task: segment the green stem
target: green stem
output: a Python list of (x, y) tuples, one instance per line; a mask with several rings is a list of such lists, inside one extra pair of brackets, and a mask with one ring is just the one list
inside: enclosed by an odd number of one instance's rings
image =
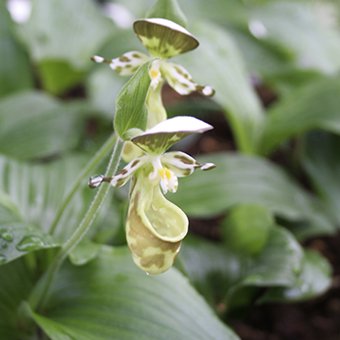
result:
[(97, 152), (79, 175), (67, 194), (62, 204), (58, 209), (54, 218), (51, 224), (49, 232), (50, 234), (54, 234), (62, 216), (67, 207), (68, 207), (70, 202), (77, 191), (80, 185), (83, 181), (97, 166), (104, 158), (112, 148), (116, 139), (116, 135), (112, 134), (102, 147)]
[[(83, 219), (72, 235), (63, 246), (46, 272), (38, 282), (31, 294), (29, 298), (29, 302), (33, 310), (40, 310), (44, 308), (49, 294), (50, 289), (54, 281), (56, 275), (62, 264), (69, 254), (79, 243), (88, 232), (93, 222), (109, 191), (110, 187), (109, 185), (102, 185), (99, 189)], [(123, 141), (117, 139), (116, 143), (106, 170), (105, 176), (112, 176), (117, 170), (119, 163), (123, 146)]]

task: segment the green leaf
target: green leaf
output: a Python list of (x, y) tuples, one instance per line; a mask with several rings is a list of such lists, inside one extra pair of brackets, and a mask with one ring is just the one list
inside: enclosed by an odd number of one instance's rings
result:
[[(254, 287), (291, 287), (295, 285), (297, 278), (302, 270), (303, 260), (303, 253), (302, 249), (291, 233), (280, 227), (275, 227), (270, 229), (267, 242), (261, 252), (255, 256), (252, 254), (244, 254), (226, 247), (221, 247), (221, 244), (209, 242), (207, 240), (193, 239), (185, 240), (180, 255), (180, 263), (186, 273), (201, 293), (214, 305), (215, 305), (227, 299), (227, 305), (232, 308), (242, 295), (254, 290)], [(248, 299), (245, 295), (243, 301)]]
[(19, 94), (7, 97), (0, 101), (0, 152), (9, 156), (21, 159), (28, 159), (45, 157), (54, 155), (74, 148), (78, 143), (82, 133), (81, 124), (81, 120), (88, 109), (85, 104), (79, 102), (64, 104), (40, 92), (24, 92)]
[(67, 90), (81, 81), (85, 73), (84, 71), (74, 70), (69, 63), (64, 61), (54, 60), (49, 60), (45, 59), (40, 62), (40, 74), (42, 81), (44, 89), (50, 93), (57, 95), (62, 93)]
[(15, 203), (11, 200), (10, 196), (4, 192), (0, 191), (0, 225), (13, 223), (16, 222), (20, 222), (22, 221), (22, 217), (18, 208)]
[(19, 312), (18, 308), (21, 302), (27, 298), (33, 286), (34, 280), (34, 276), (22, 258), (18, 260), (0, 267), (0, 316), (1, 314), (0, 323), (0, 339), (9, 339), (18, 340), (27, 339), (27, 334), (32, 332), (31, 328), (26, 329), (25, 324), (21, 322), (18, 322)]
[[(90, 57), (95, 54), (114, 31), (114, 27), (111, 21), (102, 14), (96, 4), (90, 0), (76, 0), (72, 1), (64, 0), (53, 0), (49, 1), (39, 0), (35, 0), (32, 5), (32, 12), (29, 21), (21, 26), (19, 31), (22, 39), (27, 46), (33, 59), (38, 65), (38, 69), (41, 73), (43, 80), (43, 84), (54, 93), (59, 93), (75, 84), (80, 80), (81, 72), (87, 70), (91, 64)], [(57, 79), (51, 79), (53, 73)]]
[(334, 77), (330, 78), (324, 78), (315, 81), (309, 85), (299, 89), (284, 98), (269, 111), (267, 120), (261, 145), (262, 152), (269, 153), (275, 149), (278, 145), (287, 139), (312, 129), (323, 129), (337, 133), (340, 133), (340, 117), (338, 110), (340, 103), (339, 90), (340, 92), (340, 77)]
[(35, 251), (42, 249), (53, 248), (61, 245), (53, 239), (52, 236), (42, 232), (39, 228), (18, 223), (13, 223), (8, 225), (0, 225), (0, 265), (4, 264), (24, 255), (30, 252)]
[(337, 23), (331, 24), (331, 20), (324, 18), (325, 13), (330, 13), (334, 10), (331, 4), (322, 2), (314, 3), (306, 1), (280, 0), (282, 1), (267, 1), (262, 5), (254, 6), (250, 14), (250, 23), (254, 22), (263, 26), (265, 34), (261, 38), (287, 49), (291, 51), (295, 58), (296, 65), (303, 69), (311, 68), (316, 69), (329, 74), (335, 74), (340, 68), (340, 41)]
[(262, 107), (255, 93), (250, 84), (246, 70), (240, 54), (235, 43), (226, 31), (211, 23), (201, 23), (193, 26), (193, 31), (200, 42), (200, 47), (191, 53), (180, 58), (198, 83), (208, 83), (217, 91), (213, 98), (223, 107), (229, 120), (239, 147), (242, 151), (250, 153), (256, 152), (258, 140), (262, 128), (264, 117)]
[(50, 304), (43, 316), (33, 312), (33, 318), (51, 339), (89, 339), (93, 338), (108, 339), (129, 339), (137, 337), (139, 339), (238, 339), (233, 333), (219, 321), (204, 301), (193, 289), (182, 275), (174, 269), (160, 276), (148, 276), (135, 267), (127, 248), (113, 249), (105, 247), (97, 258), (86, 265), (78, 267), (66, 265), (60, 273), (51, 296)]
[(303, 251), (298, 243), (293, 236), (289, 232), (282, 228), (277, 227), (271, 229), (268, 241), (262, 252), (257, 256), (248, 257), (243, 259), (243, 275), (237, 283), (229, 289), (226, 295), (227, 304), (231, 307), (244, 304), (249, 304), (252, 300), (256, 299), (256, 291), (255, 287), (290, 287), (294, 285), (298, 276), (302, 269)]
[(20, 43), (17, 40), (14, 33), (14, 27), (6, 8), (6, 2), (2, 2), (0, 5), (0, 61), (1, 59), (0, 68), (0, 97), (9, 93), (30, 88), (33, 86), (33, 77), (30, 68), (28, 57)]
[(70, 253), (69, 258), (72, 264), (77, 265), (83, 265), (96, 258), (99, 253), (102, 246), (101, 244), (97, 244), (92, 242), (88, 240), (84, 240), (86, 241), (83, 241)]
[(273, 213), (290, 221), (305, 221), (311, 223), (316, 223), (326, 230), (334, 230), (334, 228), (321, 212), (316, 209), (317, 199), (306, 192), (279, 168), (264, 159), (225, 153), (222, 153), (199, 159), (200, 163), (211, 162), (216, 164), (216, 169), (208, 172), (198, 172), (180, 180), (178, 192), (174, 195), (169, 196), (174, 203), (182, 208), (188, 215), (196, 217), (204, 217), (215, 216), (238, 204), (258, 204), (263, 206)]
[[(40, 227), (45, 232), (47, 232), (54, 215), (70, 185), (74, 181), (80, 170), (83, 166), (84, 160), (74, 157), (46, 165), (30, 165), (0, 157), (0, 192), (4, 192), (11, 199), (11, 203), (18, 212), (19, 217), (12, 222), (22, 222), (27, 225), (32, 225)], [(87, 201), (80, 190), (66, 211), (60, 223), (61, 228), (58, 230), (57, 235), (62, 238), (69, 234), (75, 226), (82, 213)]]
[(179, 266), (185, 273), (201, 294), (214, 306), (223, 299), (227, 291), (240, 280), (242, 274), (243, 266), (242, 260), (238, 254), (226, 248), (223, 244), (209, 241), (205, 239), (196, 237), (189, 235), (182, 244), (179, 256)]
[(323, 209), (327, 211), (336, 225), (339, 226), (340, 222), (340, 203), (338, 198), (340, 193), (340, 182), (339, 178), (340, 162), (339, 150), (340, 146), (340, 137), (334, 135), (323, 133), (313, 133), (308, 135), (306, 142), (305, 151), (302, 158), (303, 165), (311, 179), (313, 184), (323, 203)]
[[(236, 40), (248, 67), (251, 73), (265, 78), (265, 80), (274, 75), (284, 72), (293, 68), (293, 65), (291, 55), (285, 50), (278, 48), (278, 46), (265, 40), (256, 38), (249, 33), (248, 27), (246, 28), (233, 28), (231, 32), (233, 36)], [(297, 68), (293, 70), (297, 73)]]
[(271, 288), (258, 302), (285, 302), (302, 301), (317, 297), (325, 292), (331, 286), (331, 267), (328, 261), (323, 256), (316, 252), (308, 250), (304, 255), (302, 270), (300, 274), (297, 278), (295, 284), (287, 288)]
[(242, 253), (253, 254), (259, 253), (265, 245), (269, 236), (270, 230), (274, 225), (274, 221), (273, 217), (267, 209), (260, 205), (254, 204), (248, 204), (244, 205), (239, 205), (233, 208), (228, 215), (223, 224), (223, 233), (226, 243), (233, 249)]
[(256, 257), (249, 258), (245, 272), (246, 273), (239, 284), (242, 286), (290, 286), (295, 283), (296, 278), (302, 267), (303, 250), (292, 234), (280, 227), (272, 228), (271, 230), (268, 241), (262, 252)]
[(184, 27), (186, 27), (187, 23), (187, 20), (178, 3), (177, 0), (157, 0), (157, 1), (153, 7), (149, 10), (146, 16), (148, 18), (164, 18), (172, 21)]
[[(0, 157), (0, 213), (3, 204), (7, 217), (1, 215), (0, 223), (9, 225), (15, 222), (20, 222), (26, 225), (31, 225), (39, 227), (44, 233), (48, 233), (52, 222), (61, 203), (69, 191), (71, 186), (78, 176), (84, 167), (87, 157), (76, 155), (44, 165), (32, 165), (8, 159), (4, 157)], [(95, 194), (87, 185), (87, 178), (81, 184), (77, 192), (65, 210), (63, 215), (58, 224), (55, 234), (59, 241), (61, 242), (67, 239), (79, 223)], [(100, 231), (101, 235), (99, 239), (111, 239), (120, 225), (120, 216), (117, 216), (116, 205), (113, 201), (109, 199), (105, 201), (103, 208), (96, 219), (94, 227), (95, 231)], [(102, 225), (108, 223), (105, 230)], [(116, 208), (111, 208), (113, 203)], [(6, 203), (6, 195), (9, 202)]]
[(113, 74), (105, 67), (97, 67), (95, 71), (91, 73), (87, 80), (86, 85), (87, 91), (91, 105), (105, 115), (105, 117), (112, 121), (114, 112), (114, 100), (123, 86), (125, 79), (121, 77), (117, 76)]
[(114, 122), (114, 127), (119, 136), (124, 139), (128, 130), (134, 128), (138, 128), (144, 130), (146, 126), (147, 116), (147, 110), (145, 104), (146, 96), (150, 85), (149, 68), (151, 61), (141, 66), (135, 74), (128, 81), (121, 90), (116, 100), (116, 112)]

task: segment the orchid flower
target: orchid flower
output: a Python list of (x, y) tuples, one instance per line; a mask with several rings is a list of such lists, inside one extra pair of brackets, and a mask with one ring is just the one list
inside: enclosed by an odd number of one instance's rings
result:
[(152, 60), (152, 63), (149, 72), (151, 80), (151, 86), (155, 91), (160, 88), (164, 81), (167, 80), (168, 84), (177, 92), (181, 95), (187, 95), (195, 91), (199, 92), (206, 96), (213, 96), (214, 90), (209, 86), (204, 86), (196, 84), (187, 70), (181, 66), (167, 61), (167, 59), (192, 50), (196, 48), (199, 44), (196, 38), (184, 28), (176, 23), (166, 19), (160, 18), (149, 18), (135, 21), (133, 27), (136, 34), (150, 54), (149, 56), (137, 51), (128, 52), (117, 58), (109, 60), (99, 56), (95, 56), (91, 59), (98, 63), (108, 63), (112, 69), (121, 75), (131, 75), (145, 62)]
[(130, 140), (143, 151), (143, 155), (131, 161), (115, 176), (107, 178), (94, 177), (90, 183), (94, 188), (105, 181), (116, 187), (122, 186), (132, 179), (129, 208), (126, 225), (126, 232), (127, 242), (133, 256), (134, 262), (147, 273), (156, 274), (162, 273), (171, 267), (180, 248), (181, 241), (188, 232), (188, 220), (184, 212), (174, 204), (166, 199), (164, 195), (169, 191), (176, 192), (178, 185), (178, 177), (188, 176), (196, 169), (207, 170), (214, 167), (213, 163), (200, 164), (192, 157), (182, 152), (165, 152), (168, 148), (186, 136), (193, 133), (201, 133), (213, 127), (193, 117), (176, 117), (162, 122), (145, 132), (139, 134)]
[[(148, 129), (167, 119), (167, 114), (162, 101), (161, 92), (165, 79), (171, 87), (181, 95), (187, 95), (195, 91), (199, 92), (206, 96), (213, 96), (214, 90), (209, 86), (203, 86), (196, 83), (186, 69), (180, 65), (168, 62), (168, 59), (189, 51), (195, 49), (199, 44), (196, 38), (183, 27), (172, 21), (161, 18), (150, 18), (135, 21), (133, 27), (136, 34), (150, 54), (149, 56), (137, 51), (130, 51), (117, 58), (108, 60), (100, 56), (95, 56), (91, 59), (98, 63), (106, 63), (119, 74), (123, 76), (128, 76), (134, 74), (140, 66), (147, 62), (152, 61), (149, 70), (149, 75), (151, 80), (149, 90), (145, 101), (148, 110), (147, 127)], [(129, 161), (139, 154), (139, 150), (134, 147), (132, 143), (126, 142), (123, 153), (124, 160)]]

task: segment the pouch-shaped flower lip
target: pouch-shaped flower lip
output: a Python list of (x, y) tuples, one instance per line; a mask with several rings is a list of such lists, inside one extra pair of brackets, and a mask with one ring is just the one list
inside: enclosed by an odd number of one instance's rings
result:
[(188, 135), (195, 133), (202, 133), (213, 128), (211, 125), (193, 117), (187, 116), (181, 116), (168, 119), (158, 124), (152, 128), (132, 138), (131, 141), (134, 143), (146, 152), (152, 154), (160, 154), (164, 152), (174, 144)]
[[(158, 188), (154, 187), (150, 189), (149, 187), (145, 188), (142, 182), (140, 189), (132, 190), (132, 196), (129, 207), (128, 216), (126, 224), (126, 235), (127, 243), (132, 253), (134, 262), (143, 270), (150, 274), (159, 274), (167, 270), (172, 266), (176, 256), (180, 249), (181, 241), (186, 235), (188, 228), (188, 220), (185, 214), (175, 205), (164, 198), (159, 201), (159, 197), (154, 197), (153, 192), (158, 190), (158, 196), (162, 196)], [(170, 228), (166, 234), (160, 233), (156, 230), (164, 223), (164, 229)], [(150, 216), (150, 209), (153, 209), (155, 199), (156, 201), (155, 211)], [(145, 199), (149, 202), (145, 205)], [(175, 230), (170, 230), (175, 226)], [(174, 218), (170, 215), (175, 214)]]
[(143, 44), (153, 56), (164, 58), (169, 58), (192, 50), (198, 47), (199, 43), (197, 39), (189, 32), (184, 28), (176, 23), (167, 19), (161, 18), (149, 18), (145, 19), (141, 19), (134, 22), (133, 27), (135, 32)]
[(188, 231), (188, 218), (182, 210), (164, 197), (158, 184), (151, 183), (146, 177), (144, 181), (140, 179), (139, 189), (135, 187), (132, 191), (132, 196), (140, 194), (136, 208), (143, 224), (151, 233), (161, 240), (174, 243), (182, 240), (186, 235)]

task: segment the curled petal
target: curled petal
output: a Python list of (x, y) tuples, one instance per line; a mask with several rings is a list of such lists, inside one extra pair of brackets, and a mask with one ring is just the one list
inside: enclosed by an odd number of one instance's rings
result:
[(100, 56), (95, 56), (91, 59), (97, 63), (105, 63), (107, 64), (120, 75), (124, 76), (128, 76), (134, 74), (139, 67), (150, 59), (147, 55), (137, 51), (130, 51), (117, 58), (111, 59), (106, 59)]
[(179, 65), (171, 63), (162, 63), (162, 72), (164, 77), (172, 88), (181, 95), (187, 95), (195, 91), (200, 93), (206, 96), (213, 96), (215, 92), (213, 88), (209, 86), (200, 85), (193, 81), (192, 77), (187, 70), (183, 67)]
[(137, 180), (132, 192), (126, 225), (126, 235), (128, 245), (132, 253), (134, 262), (143, 270), (151, 274), (159, 274), (167, 270), (171, 267), (180, 248), (181, 241), (185, 236), (188, 230), (188, 220), (183, 211), (164, 197), (160, 190), (159, 185), (150, 185), (147, 178), (142, 177)]
[(151, 55), (163, 58), (168, 58), (187, 52), (196, 48), (199, 44), (196, 38), (191, 35), (191, 33), (181, 26), (169, 20), (162, 18), (147, 18), (149, 19), (137, 20), (133, 26), (135, 32), (145, 47), (147, 48)]

